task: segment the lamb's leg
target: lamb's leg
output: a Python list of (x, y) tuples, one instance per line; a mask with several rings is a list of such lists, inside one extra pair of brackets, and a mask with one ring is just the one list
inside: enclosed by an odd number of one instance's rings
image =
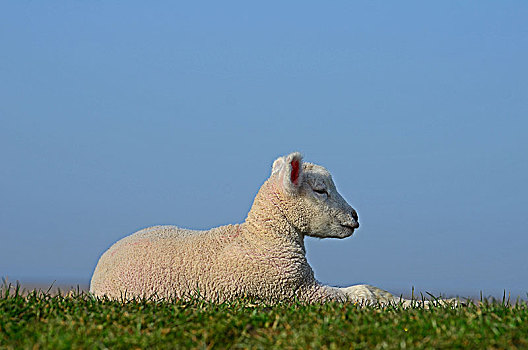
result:
[(340, 288), (347, 296), (351, 301), (359, 303), (368, 304), (379, 304), (386, 305), (390, 303), (397, 303), (405, 300), (395, 296), (388, 292), (379, 288), (368, 285), (355, 285), (350, 287)]
[(428, 307), (435, 304), (451, 306), (458, 306), (462, 305), (455, 299), (421, 300), (410, 300), (395, 296), (388, 292), (379, 288), (368, 285), (356, 285), (342, 288), (327, 286), (319, 284), (314, 284), (307, 290), (303, 294), (299, 295), (299, 299), (311, 302), (338, 301), (351, 301), (363, 305), (378, 305), (385, 306), (391, 304), (396, 305), (400, 305), (404, 307)]
[(344, 288), (336, 288), (343, 291), (348, 297), (352, 301), (368, 305), (387, 305), (389, 304), (400, 305), (404, 307), (423, 307), (428, 308), (432, 305), (436, 305), (451, 306), (455, 307), (460, 305), (458, 300), (454, 299), (417, 300), (410, 300), (395, 296), (386, 291), (376, 287), (368, 285), (356, 285)]
[(386, 305), (390, 303), (400, 303), (400, 298), (394, 296), (388, 292), (372, 286), (366, 285), (358, 285), (342, 288), (323, 285), (315, 283), (308, 288), (299, 291), (298, 295), (299, 299), (311, 302), (339, 301), (341, 302), (350, 301), (364, 305), (374, 304), (381, 304)]

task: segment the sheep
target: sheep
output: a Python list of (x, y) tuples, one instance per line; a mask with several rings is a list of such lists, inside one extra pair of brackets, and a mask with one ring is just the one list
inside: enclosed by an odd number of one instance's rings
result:
[(146, 228), (120, 240), (109, 248), (101, 257), (96, 267), (91, 281), (90, 292), (97, 297), (121, 298), (150, 297), (157, 299), (184, 298), (197, 295), (208, 300), (223, 302), (242, 297), (254, 298), (272, 303), (293, 300), (309, 303), (336, 301), (349, 301), (365, 304), (385, 304), (402, 302), (406, 305), (411, 305), (411, 301), (401, 299), (381, 289), (367, 285), (358, 285), (342, 288), (327, 286), (318, 282), (306, 258), (304, 236), (341, 239), (351, 236), (359, 226), (358, 215), (337, 191), (331, 175), (324, 167), (303, 161), (300, 153), (295, 152), (274, 160), (271, 175), (260, 188), (244, 223), (223, 226), (204, 231), (189, 230), (171, 226), (157, 226)]

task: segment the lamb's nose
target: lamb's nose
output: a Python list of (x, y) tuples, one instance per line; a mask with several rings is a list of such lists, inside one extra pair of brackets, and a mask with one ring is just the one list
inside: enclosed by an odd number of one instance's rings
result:
[(358, 215), (357, 213), (353, 208), (351, 214), (353, 218), (356, 222), (358, 222)]
[(353, 225), (350, 225), (356, 229), (359, 227), (359, 223), (358, 216), (357, 212), (353, 209), (352, 210), (351, 215), (354, 220), (354, 221)]

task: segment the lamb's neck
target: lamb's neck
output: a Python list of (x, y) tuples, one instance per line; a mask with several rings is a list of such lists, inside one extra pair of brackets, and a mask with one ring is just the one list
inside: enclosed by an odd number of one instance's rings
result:
[(304, 239), (304, 235), (299, 231), (289, 222), (284, 214), (281, 210), (281, 195), (276, 188), (273, 183), (266, 182), (262, 187), (255, 198), (254, 202), (245, 222), (245, 230), (249, 236), (265, 240), (278, 240), (298, 246), (305, 253)]

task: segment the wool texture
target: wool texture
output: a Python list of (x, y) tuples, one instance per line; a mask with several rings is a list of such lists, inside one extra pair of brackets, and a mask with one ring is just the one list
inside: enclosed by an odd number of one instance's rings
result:
[(101, 257), (96, 267), (91, 281), (90, 290), (95, 296), (105, 296), (115, 299), (128, 299), (138, 297), (145, 297), (158, 299), (199, 297), (218, 302), (227, 301), (242, 297), (256, 298), (272, 303), (281, 301), (298, 300), (307, 303), (350, 300), (365, 303), (381, 303), (398, 302), (398, 298), (381, 289), (366, 285), (340, 288), (322, 285), (314, 277), (314, 273), (307, 260), (304, 242), (304, 236), (344, 238), (350, 236), (359, 225), (356, 212), (338, 193), (329, 172), (321, 166), (303, 162), (300, 154), (296, 152), (275, 160), (270, 178), (260, 188), (244, 223), (219, 227), (204, 231), (189, 230), (171, 226), (156, 226), (144, 229), (120, 240), (109, 248)]

